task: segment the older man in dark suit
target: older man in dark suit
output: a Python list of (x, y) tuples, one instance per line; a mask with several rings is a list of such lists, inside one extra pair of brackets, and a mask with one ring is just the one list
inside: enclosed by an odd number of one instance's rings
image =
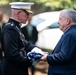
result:
[(60, 28), (64, 33), (56, 46), (52, 54), (46, 55), (48, 54), (44, 54), (44, 56), (40, 59), (42, 60), (46, 60), (48, 63), (49, 64), (48, 75), (76, 75), (76, 11), (75, 10), (67, 9), (65, 10), (63, 10), (60, 12), (59, 21), (58, 21)]

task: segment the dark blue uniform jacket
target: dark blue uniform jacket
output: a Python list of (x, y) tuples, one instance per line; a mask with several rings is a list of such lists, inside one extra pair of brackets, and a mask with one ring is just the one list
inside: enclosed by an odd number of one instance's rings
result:
[(9, 19), (8, 23), (3, 27), (2, 32), (2, 36), (1, 40), (2, 38), (1, 44), (2, 42), (2, 48), (4, 52), (4, 57), (2, 62), (3, 72), (4, 70), (4, 75), (28, 75), (28, 68), (31, 64), (27, 58), (26, 54), (34, 48), (35, 46), (25, 40), (24, 36), (21, 31), (20, 24), (20, 23), (12, 19)]
[(49, 65), (48, 74), (49, 75), (76, 75), (76, 25), (74, 25), (72, 26), (64, 32), (64, 33), (56, 46), (52, 54), (48, 55), (47, 60)]

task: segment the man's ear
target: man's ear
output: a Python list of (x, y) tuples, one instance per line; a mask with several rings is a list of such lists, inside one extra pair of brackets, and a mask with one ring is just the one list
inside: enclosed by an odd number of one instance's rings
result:
[(67, 25), (70, 25), (71, 21), (71, 19), (69, 17), (67, 20)]

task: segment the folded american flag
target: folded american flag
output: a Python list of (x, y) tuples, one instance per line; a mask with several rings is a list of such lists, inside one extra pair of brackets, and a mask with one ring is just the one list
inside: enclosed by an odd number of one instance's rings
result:
[(39, 62), (40, 59), (43, 55), (39, 53), (33, 52), (29, 52), (28, 51), (27, 56), (29, 60), (29, 61), (33, 63), (32, 65), (34, 65), (38, 62)]

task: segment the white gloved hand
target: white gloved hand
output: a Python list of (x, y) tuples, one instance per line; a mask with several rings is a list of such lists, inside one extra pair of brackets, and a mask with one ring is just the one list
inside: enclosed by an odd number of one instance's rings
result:
[(44, 53), (42, 50), (36, 47), (34, 48), (33, 48), (31, 52), (34, 52), (42, 54)]

